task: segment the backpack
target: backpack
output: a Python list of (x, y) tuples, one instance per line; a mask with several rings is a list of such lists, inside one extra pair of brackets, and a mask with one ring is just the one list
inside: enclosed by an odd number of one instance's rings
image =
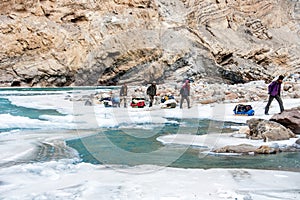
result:
[(184, 87), (183, 86), (180, 90), (180, 94), (184, 96), (188, 96), (189, 94), (188, 88)]

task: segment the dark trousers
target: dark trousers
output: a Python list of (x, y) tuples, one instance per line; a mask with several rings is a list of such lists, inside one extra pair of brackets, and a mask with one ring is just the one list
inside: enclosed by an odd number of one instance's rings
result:
[(189, 96), (181, 95), (180, 106), (181, 109), (182, 107), (183, 101), (186, 100), (187, 102), (188, 108), (190, 108), (190, 101)]
[(275, 98), (278, 102), (280, 107), (280, 111), (283, 112), (284, 110), (283, 103), (281, 98), (280, 95), (272, 96), (270, 94), (268, 102), (265, 108), (265, 113), (266, 115), (269, 111), (269, 108), (271, 104), (274, 99)]
[(150, 101), (149, 107), (152, 107), (154, 99), (154, 95), (149, 95)]

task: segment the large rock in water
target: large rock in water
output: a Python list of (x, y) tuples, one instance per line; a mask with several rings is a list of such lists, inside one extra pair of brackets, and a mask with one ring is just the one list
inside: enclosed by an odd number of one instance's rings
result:
[(236, 153), (247, 154), (251, 153), (262, 154), (273, 154), (279, 152), (279, 149), (278, 149), (264, 145), (263, 145), (258, 148), (252, 145), (246, 144), (242, 144), (238, 145), (228, 145), (224, 147), (217, 149), (213, 150), (213, 152), (218, 153)]
[(217, 149), (213, 150), (213, 152), (218, 153), (242, 153), (246, 154), (244, 153), (255, 152), (256, 150), (258, 148), (252, 145), (246, 144), (241, 144), (239, 145), (228, 145), (224, 147)]
[(284, 126), (288, 128), (296, 134), (300, 134), (300, 107), (296, 107), (298, 108), (294, 108), (287, 110), (283, 111), (281, 114), (277, 114), (273, 116), (272, 117), (270, 120), (279, 123)]
[(297, 137), (292, 131), (280, 124), (276, 122), (262, 119), (253, 118), (249, 120), (247, 120), (247, 123), (250, 129), (249, 135), (247, 137), (251, 139), (262, 139), (266, 142), (271, 141), (284, 140), (288, 140), (289, 138), (293, 138)]

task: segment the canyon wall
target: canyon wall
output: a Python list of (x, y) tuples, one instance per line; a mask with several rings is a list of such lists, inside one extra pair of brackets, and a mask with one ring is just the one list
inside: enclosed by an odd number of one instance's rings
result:
[(0, 0), (1, 5), (0, 12), (0, 86), (49, 86), (118, 85), (124, 82), (131, 84), (144, 84), (154, 80), (160, 83), (171, 82), (179, 82), (188, 77), (210, 83), (243, 83), (255, 80), (262, 80), (269, 81), (279, 74), (287, 75), (300, 73), (300, 0), (294, 0)]

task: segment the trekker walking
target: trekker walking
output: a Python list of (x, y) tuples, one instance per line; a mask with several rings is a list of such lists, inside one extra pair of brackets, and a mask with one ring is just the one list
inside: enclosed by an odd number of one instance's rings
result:
[(147, 95), (149, 95), (150, 101), (149, 107), (152, 107), (154, 99), (154, 96), (156, 96), (157, 86), (156, 88), (156, 83), (154, 80), (151, 85), (147, 88)]
[(190, 87), (189, 80), (186, 80), (184, 84), (180, 90), (181, 99), (180, 100), (180, 107), (182, 110), (182, 105), (184, 100), (188, 101), (187, 102), (188, 108), (192, 108), (190, 106), (190, 98), (189, 100), (190, 92)]
[(127, 98), (127, 92), (128, 90), (127, 85), (128, 84), (124, 83), (121, 88), (120, 91), (120, 105), (123, 100), (124, 102), (124, 108), (128, 107), (127, 106), (127, 100), (126, 102)]
[(281, 85), (283, 81), (284, 77), (285, 76), (280, 75), (278, 79), (277, 80), (272, 82), (268, 87), (268, 91), (269, 97), (268, 102), (265, 108), (265, 115), (268, 115), (269, 109), (269, 108), (271, 104), (274, 99), (274, 98), (278, 101), (280, 108), (280, 113), (284, 111), (284, 108), (282, 100), (280, 95), (281, 89)]

